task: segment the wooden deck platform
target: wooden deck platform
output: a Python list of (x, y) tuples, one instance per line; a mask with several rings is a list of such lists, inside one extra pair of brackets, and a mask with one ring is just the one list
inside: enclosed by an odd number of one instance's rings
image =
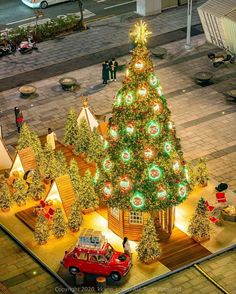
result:
[(15, 216), (19, 219), (28, 227), (32, 230), (34, 231), (36, 223), (37, 217), (35, 213), (32, 211), (34, 211), (34, 207), (30, 207), (30, 208), (20, 211), (15, 214)]
[(209, 251), (200, 244), (196, 242), (186, 234), (177, 228), (174, 228), (173, 232), (168, 240), (161, 242), (162, 255), (159, 260), (163, 264), (171, 270), (177, 269), (194, 261), (209, 255), (212, 253)]

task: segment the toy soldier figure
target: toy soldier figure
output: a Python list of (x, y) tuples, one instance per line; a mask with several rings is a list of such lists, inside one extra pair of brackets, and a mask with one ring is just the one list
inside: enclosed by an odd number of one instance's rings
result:
[(47, 143), (48, 143), (54, 151), (55, 148), (55, 142), (57, 139), (56, 135), (52, 130), (51, 128), (48, 128), (48, 134), (46, 138)]
[(15, 114), (16, 125), (18, 133), (20, 133), (20, 130), (22, 126), (23, 122), (23, 114), (21, 110), (20, 111), (19, 107), (16, 107), (14, 108)]
[(118, 67), (118, 63), (115, 58), (111, 58), (113, 59), (109, 62), (109, 68), (111, 75), (111, 81), (114, 81), (112, 80), (116, 81), (116, 74)]

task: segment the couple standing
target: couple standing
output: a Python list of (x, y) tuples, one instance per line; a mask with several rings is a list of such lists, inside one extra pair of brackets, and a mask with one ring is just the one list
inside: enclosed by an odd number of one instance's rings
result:
[(103, 84), (107, 84), (107, 83), (109, 80), (114, 81), (112, 80), (116, 81), (116, 74), (118, 67), (118, 63), (115, 58), (111, 58), (113, 59), (109, 62), (110, 61), (105, 61), (102, 65), (102, 74)]

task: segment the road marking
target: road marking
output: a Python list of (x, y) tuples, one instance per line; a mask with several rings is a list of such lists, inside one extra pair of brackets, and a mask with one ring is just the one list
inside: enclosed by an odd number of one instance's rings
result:
[(97, 0), (99, 1), (95, 1), (98, 3), (105, 2), (107, 0)]
[[(96, 14), (86, 9), (83, 10), (84, 18), (88, 18), (96, 15)], [(77, 13), (67, 13), (67, 15), (72, 15), (81, 17), (80, 16), (80, 12), (75, 12)]]
[(5, 25), (9, 25), (18, 23), (23, 22), (29, 20), (35, 19), (37, 17), (33, 16), (35, 17), (32, 17), (20, 20), (8, 23)]
[[(36, 22), (29, 22), (31, 23), (27, 23), (17, 26), (21, 28), (22, 27), (29, 27), (27, 26), (34, 27), (36, 24)], [(51, 18), (43, 18), (45, 19), (38, 20), (37, 24), (39, 25), (42, 24), (46, 23), (51, 20), (49, 19)]]
[(105, 10), (120, 6), (135, 2), (137, 1), (135, 0), (131, 0), (133, 1), (124, 2), (126, 3), (117, 4), (112, 6), (106, 7), (103, 9)]

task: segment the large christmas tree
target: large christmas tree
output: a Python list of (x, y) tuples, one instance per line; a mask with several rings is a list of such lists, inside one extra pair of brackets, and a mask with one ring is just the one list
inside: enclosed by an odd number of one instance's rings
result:
[(124, 209), (131, 209), (143, 211), (153, 211), (168, 208), (177, 205), (187, 198), (187, 172), (179, 140), (176, 136), (174, 124), (171, 118), (171, 114), (158, 79), (155, 75), (152, 62), (149, 56), (149, 52), (146, 46), (147, 40), (150, 33), (147, 29), (146, 24), (142, 22), (136, 24), (132, 34), (135, 37), (136, 47), (134, 51), (123, 81), (123, 85), (116, 95), (112, 113), (112, 117), (109, 123), (108, 138), (104, 145), (104, 152), (106, 155), (100, 165), (95, 178), (96, 187), (108, 202), (109, 206)]

